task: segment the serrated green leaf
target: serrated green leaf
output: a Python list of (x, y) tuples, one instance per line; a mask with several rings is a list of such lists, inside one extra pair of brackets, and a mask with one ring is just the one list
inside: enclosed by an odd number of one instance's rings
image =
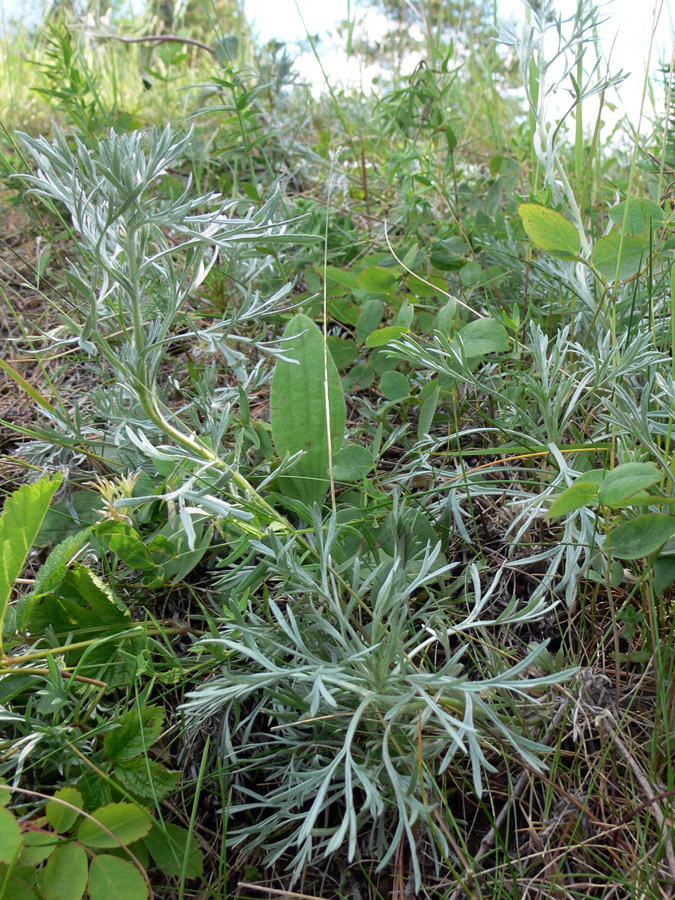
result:
[[(271, 403), (271, 423), (274, 440), (281, 459), (303, 450), (303, 455), (288, 476), (279, 476), (281, 490), (290, 497), (298, 499), (310, 506), (315, 503), (322, 506), (329, 484), (329, 462), (324, 369), (324, 347), (323, 336), (314, 322), (303, 314), (296, 314), (288, 325), (285, 332), (284, 355), (298, 363), (278, 359), (272, 380)], [(346, 415), (344, 394), (335, 363), (328, 351), (326, 358), (332, 453), (336, 453), (341, 447), (345, 431)]]
[(104, 539), (110, 550), (130, 568), (145, 571), (153, 571), (156, 567), (149, 550), (138, 533), (130, 529), (130, 533), (116, 533), (105, 535)]
[(45, 900), (80, 900), (84, 893), (87, 884), (88, 862), (87, 856), (83, 848), (74, 842), (63, 842), (54, 851), (47, 862), (44, 873), (44, 888)]
[(596, 485), (590, 481), (582, 481), (578, 480), (559, 495), (552, 504), (547, 514), (547, 518), (558, 518), (578, 509), (592, 504), (597, 501), (598, 489)]
[(647, 263), (649, 252), (649, 239), (642, 236), (622, 236), (617, 232), (613, 232), (598, 239), (594, 244), (591, 256), (592, 263), (604, 278), (611, 280), (616, 279), (618, 266), (618, 277), (620, 281), (627, 280), (637, 274)]
[(147, 884), (138, 868), (127, 860), (106, 854), (95, 856), (91, 863), (89, 877), (89, 894), (92, 900), (101, 900), (148, 900), (148, 889)]
[(661, 480), (661, 475), (657, 467), (651, 463), (632, 462), (621, 465), (608, 473), (603, 480), (598, 492), (598, 498), (600, 502), (611, 508), (618, 506), (638, 492), (657, 483)]
[(377, 329), (369, 334), (365, 341), (366, 347), (370, 348), (381, 347), (399, 338), (405, 334), (410, 333), (410, 327), (399, 325), (392, 325)]
[(175, 788), (180, 777), (180, 772), (171, 770), (157, 761), (142, 757), (118, 763), (115, 768), (115, 775), (122, 786), (132, 793), (145, 799), (163, 798)]
[(619, 525), (611, 534), (611, 550), (613, 555), (621, 559), (636, 559), (648, 556), (660, 548), (668, 540), (675, 535), (675, 516), (656, 514), (645, 514), (632, 519)]
[(91, 817), (84, 820), (78, 830), (78, 840), (87, 846), (95, 848), (116, 848), (122, 844), (126, 846), (136, 840), (143, 838), (149, 831), (152, 826), (152, 820), (148, 812), (129, 802), (111, 803), (96, 810)]
[(119, 726), (106, 733), (104, 740), (104, 747), (107, 754), (110, 759), (117, 762), (130, 760), (143, 754), (160, 738), (164, 725), (164, 711), (161, 707), (154, 705), (147, 705), (140, 708), (136, 706), (124, 713), (119, 720)]
[(203, 869), (203, 853), (196, 839), (193, 834), (188, 842), (188, 831), (180, 826), (173, 824), (166, 824), (161, 827), (156, 823), (150, 833), (142, 840), (158, 867), (169, 877), (177, 877), (181, 875), (184, 857), (187, 851), (187, 879), (200, 877)]
[[(62, 834), (71, 829), (80, 814), (78, 810), (83, 808), (84, 802), (80, 791), (73, 787), (65, 787), (56, 791), (51, 800), (47, 804), (45, 811), (48, 822), (57, 833)], [(75, 806), (77, 809), (70, 808)]]
[(52, 499), (62, 481), (62, 475), (51, 478), (43, 478), (33, 484), (25, 484), (7, 498), (0, 520), (0, 657), (3, 652), (2, 632), (5, 615), (14, 584), (23, 569), (29, 552), (37, 536)]
[(519, 205), (518, 209), (526, 232), (531, 241), (539, 248), (554, 256), (565, 259), (573, 259), (578, 256), (581, 244), (579, 234), (575, 226), (561, 214), (548, 208), (535, 204), (524, 203)]
[(0, 807), (0, 862), (8, 864), (11, 864), (20, 851), (23, 843), (23, 835), (20, 827), (14, 816), (9, 810), (4, 807)]

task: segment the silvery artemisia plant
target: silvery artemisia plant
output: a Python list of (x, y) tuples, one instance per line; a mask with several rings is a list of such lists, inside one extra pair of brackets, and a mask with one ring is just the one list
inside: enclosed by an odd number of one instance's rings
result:
[[(278, 188), (264, 205), (244, 216), (234, 215), (238, 202), (224, 203), (216, 193), (193, 197), (189, 178), (182, 194), (173, 198), (155, 190), (165, 173), (177, 163), (191, 141), (191, 134), (177, 135), (170, 126), (152, 132), (151, 138), (139, 132), (120, 136), (113, 131), (93, 150), (54, 126), (54, 141), (22, 135), (38, 166), (35, 174), (22, 176), (34, 193), (68, 210), (78, 242), (79, 259), (70, 263), (68, 278), (75, 293), (83, 302), (82, 315), (60, 309), (63, 326), (48, 336), (50, 350), (60, 345), (79, 345), (88, 355), (103, 357), (114, 372), (117, 385), (107, 396), (105, 415), (113, 419), (118, 444), (125, 444), (127, 455), (135, 447), (145, 455), (197, 463), (214, 478), (269, 519), (280, 519), (226, 457), (221, 441), (228, 423), (228, 397), (220, 397), (221, 416), (204, 440), (166, 408), (158, 383), (159, 368), (171, 345), (196, 340), (221, 353), (244, 386), (248, 379), (246, 358), (233, 344), (253, 340), (233, 332), (241, 319), (262, 319), (289, 295), (290, 284), (263, 301), (257, 293), (249, 292), (242, 305), (210, 328), (193, 328), (179, 315), (189, 294), (202, 283), (219, 258), (228, 255), (230, 263), (244, 244), (296, 243), (307, 238), (285, 232), (290, 221), (273, 222), (280, 198)], [(75, 424), (66, 418), (51, 423), (56, 431), (66, 434)], [(257, 348), (273, 354), (282, 351), (258, 341)], [(158, 442), (169, 438), (170, 444), (158, 447)], [(223, 505), (222, 515), (228, 514), (229, 505)]]
[(213, 676), (187, 695), (184, 706), (189, 728), (195, 729), (208, 719), (222, 722), (220, 749), (231, 790), (227, 834), (230, 845), (264, 849), (270, 864), (284, 857), (298, 876), (306, 864), (343, 849), (352, 860), (360, 852), (384, 866), (405, 843), (418, 887), (421, 879), (421, 857), (430, 852), (437, 862), (454, 854), (447, 838), (446, 773), (466, 760), (477, 794), (482, 792), (484, 771), (493, 771), (500, 754), (514, 754), (538, 771), (543, 765), (534, 721), (544, 722), (546, 686), (571, 677), (571, 671), (542, 675), (535, 663), (545, 644), (515, 662), (492, 647), (491, 629), (536, 620), (547, 611), (546, 600), (523, 604), (515, 597), (495, 611), (505, 578), (501, 569), (486, 586), (475, 564), (457, 578), (436, 545), (409, 555), (402, 541), (379, 563), (359, 553), (343, 558), (344, 529), (333, 515), (325, 525), (318, 519), (311, 539), (316, 556), (310, 564), (294, 538), (282, 540), (272, 532), (263, 542), (250, 542), (265, 562), (261, 576), (270, 595), (264, 607), (242, 604), (256, 578), (256, 569), (235, 565), (226, 577), (227, 613), (218, 635), (202, 639), (194, 649), (213, 658)]

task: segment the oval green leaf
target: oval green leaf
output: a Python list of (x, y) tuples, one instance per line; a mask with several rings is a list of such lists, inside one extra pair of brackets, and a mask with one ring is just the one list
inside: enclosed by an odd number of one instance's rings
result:
[(591, 256), (592, 263), (604, 278), (608, 280), (614, 280), (617, 276), (620, 281), (626, 280), (638, 274), (647, 263), (649, 251), (649, 239), (642, 236), (623, 236), (623, 241), (620, 233), (613, 232), (598, 239), (593, 248)]
[(608, 473), (603, 480), (598, 492), (598, 498), (600, 502), (611, 508), (619, 506), (636, 493), (661, 481), (661, 474), (655, 465), (651, 463), (640, 463), (636, 462), (620, 465)]
[(92, 861), (90, 868), (89, 881), (89, 896), (98, 900), (148, 900), (148, 888), (144, 878), (137, 867), (128, 861), (114, 856), (104, 854), (95, 857)]
[(116, 848), (121, 845), (127, 845), (145, 836), (152, 827), (152, 820), (147, 812), (131, 803), (122, 802), (109, 804), (100, 808), (93, 813), (91, 818), (85, 819), (80, 826), (78, 832), (78, 839), (87, 846), (97, 848)]
[(410, 327), (399, 325), (393, 325), (378, 329), (370, 333), (366, 339), (365, 344), (367, 348), (374, 348), (386, 345), (393, 340), (400, 338), (404, 334), (410, 333)]
[(598, 492), (597, 486), (591, 482), (585, 481), (577, 481), (561, 493), (552, 504), (547, 514), (548, 519), (558, 518), (585, 506), (591, 505), (597, 500)]
[(619, 525), (611, 534), (611, 549), (614, 556), (623, 559), (636, 559), (648, 556), (657, 550), (675, 534), (675, 515), (645, 514), (632, 519)]
[(44, 871), (44, 890), (45, 900), (80, 900), (84, 893), (87, 884), (88, 862), (86, 853), (82, 847), (76, 843), (70, 842), (64, 842), (57, 847), (49, 858)]
[(526, 232), (531, 241), (539, 248), (558, 258), (573, 259), (578, 256), (580, 249), (580, 236), (575, 226), (567, 219), (559, 213), (555, 211), (537, 204), (524, 203), (519, 205), (518, 209)]
[(4, 807), (0, 807), (0, 863), (11, 864), (20, 850), (23, 842), (23, 835), (20, 826), (10, 811)]
[(45, 811), (47, 819), (54, 830), (60, 834), (67, 832), (74, 824), (80, 814), (78, 810), (83, 808), (84, 802), (81, 794), (75, 787), (65, 787), (56, 791), (52, 799), (47, 804)]

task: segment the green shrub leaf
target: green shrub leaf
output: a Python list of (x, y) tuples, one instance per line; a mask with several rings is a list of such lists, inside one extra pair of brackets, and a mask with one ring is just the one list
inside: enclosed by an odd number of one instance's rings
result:
[(62, 475), (51, 478), (43, 478), (34, 483), (23, 485), (6, 500), (0, 520), (0, 656), (2, 652), (2, 628), (7, 607), (15, 581), (23, 569), (29, 552), (37, 536), (52, 499), (62, 481)]
[(636, 559), (647, 556), (656, 551), (675, 534), (675, 516), (656, 514), (644, 514), (621, 524), (611, 534), (611, 549), (614, 556), (623, 559)]
[(604, 278), (612, 281), (617, 275), (617, 265), (619, 281), (625, 280), (634, 276), (646, 265), (649, 252), (649, 239), (642, 236), (623, 236), (623, 241), (619, 232), (613, 232), (598, 239), (593, 248), (591, 258), (592, 263)]
[(98, 900), (148, 900), (148, 890), (147, 885), (138, 868), (129, 861), (106, 854), (95, 856), (91, 863), (89, 877), (89, 896)]
[(366, 347), (373, 348), (383, 346), (407, 333), (410, 333), (410, 328), (402, 325), (392, 325), (377, 329), (369, 334), (365, 341)]
[(4, 807), (0, 807), (0, 862), (8, 864), (11, 864), (20, 850), (23, 842), (23, 835), (20, 826), (11, 812)]
[[(84, 819), (78, 830), (78, 839), (87, 846), (95, 848), (118, 848), (120, 844), (127, 845), (145, 836), (152, 826), (152, 820), (148, 813), (131, 803), (122, 802), (109, 804), (100, 808), (93, 813), (91, 818)], [(107, 831), (100, 827), (98, 823), (105, 827)]]
[(565, 259), (573, 259), (578, 256), (580, 249), (580, 236), (575, 226), (558, 212), (536, 204), (525, 203), (519, 205), (518, 209), (526, 232), (531, 241), (539, 248), (554, 256)]
[(596, 501), (598, 496), (598, 488), (594, 483), (585, 481), (577, 481), (565, 490), (555, 499), (550, 508), (547, 515), (548, 518), (557, 518), (565, 515), (582, 507), (590, 505)]
[(149, 834), (142, 840), (158, 867), (168, 876), (175, 877), (181, 875), (184, 858), (187, 851), (187, 879), (198, 877), (202, 874), (203, 866), (203, 853), (194, 835), (188, 840), (188, 831), (183, 827), (173, 824), (166, 824), (162, 826), (155, 824)]
[[(52, 827), (57, 833), (62, 834), (70, 830), (79, 816), (78, 810), (83, 808), (84, 802), (80, 791), (73, 787), (65, 787), (56, 791), (52, 800), (48, 801), (45, 811), (47, 819)], [(70, 808), (77, 807), (77, 809)]]
[(164, 711), (160, 706), (148, 705), (141, 707), (134, 707), (126, 712), (120, 717), (118, 726), (107, 733), (104, 740), (104, 747), (108, 757), (116, 762), (130, 760), (145, 753), (149, 747), (156, 743), (162, 733), (164, 722)]
[(651, 463), (628, 463), (619, 466), (607, 473), (599, 488), (598, 495), (599, 501), (610, 508), (619, 506), (639, 491), (651, 486), (661, 480), (661, 475), (657, 467)]
[(46, 865), (44, 873), (44, 888), (45, 900), (80, 900), (84, 893), (87, 883), (88, 861), (84, 849), (76, 843), (70, 842), (64, 842), (54, 850)]

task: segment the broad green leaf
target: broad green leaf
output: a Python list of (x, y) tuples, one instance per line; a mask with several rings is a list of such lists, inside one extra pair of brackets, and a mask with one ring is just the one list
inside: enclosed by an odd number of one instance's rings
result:
[(187, 850), (188, 857), (186, 874), (188, 879), (200, 877), (203, 869), (203, 853), (194, 835), (188, 840), (188, 831), (179, 825), (169, 824), (162, 826), (156, 824), (148, 835), (142, 840), (158, 867), (169, 877), (176, 877), (181, 874), (183, 862)]
[(376, 266), (372, 266), (363, 270), (357, 277), (357, 282), (360, 289), (368, 291), (369, 293), (388, 294), (395, 293), (397, 285), (397, 271), (390, 269)]
[(65, 570), (61, 581), (50, 593), (30, 598), (24, 607), (21, 623), (22, 628), (35, 634), (44, 634), (47, 628), (52, 628), (57, 634), (65, 635), (77, 630), (91, 630), (91, 634), (103, 634), (107, 631), (127, 627), (130, 622), (130, 613), (116, 599), (111, 589), (92, 570), (80, 563), (74, 563), (71, 568)]
[(155, 760), (144, 757), (139, 757), (118, 763), (115, 767), (115, 776), (125, 789), (140, 797), (149, 799), (162, 798), (175, 789), (180, 777), (180, 772), (171, 770)]
[(84, 893), (87, 883), (88, 863), (87, 856), (83, 848), (74, 842), (64, 842), (54, 850), (47, 863), (44, 872), (44, 888), (45, 900), (80, 900)]
[(509, 337), (506, 328), (499, 322), (492, 318), (485, 317), (469, 323), (463, 327), (459, 333), (466, 358), (481, 357), (490, 353), (505, 351), (509, 346)]
[[(38, 896), (31, 883), (30, 870), (25, 868), (18, 869), (15, 867), (10, 870), (7, 866), (0, 864), (0, 885), (4, 885), (4, 891), (3, 900), (38, 900)], [(39, 900), (43, 900), (42, 893)]]
[(547, 518), (558, 518), (578, 509), (592, 504), (597, 501), (598, 489), (594, 483), (589, 481), (582, 481), (578, 480), (559, 495), (552, 504), (547, 514)]
[(19, 860), (20, 865), (25, 866), (35, 866), (45, 861), (54, 851), (62, 839), (51, 831), (27, 831), (24, 836), (24, 841)]
[[(48, 822), (57, 833), (62, 834), (70, 830), (79, 816), (79, 811), (83, 808), (84, 802), (80, 791), (73, 787), (65, 787), (56, 791), (52, 799), (47, 804), (45, 811)], [(70, 808), (75, 806), (77, 809)]]
[(358, 352), (357, 346), (354, 340), (350, 338), (343, 338), (336, 335), (329, 335), (327, 339), (328, 346), (335, 363), (338, 368), (346, 368), (353, 364), (357, 356)]
[(366, 347), (373, 348), (383, 346), (399, 338), (404, 334), (410, 333), (410, 327), (399, 325), (392, 325), (377, 329), (369, 334), (365, 341)]
[(376, 299), (372, 299), (364, 305), (356, 326), (356, 337), (357, 343), (362, 344), (366, 341), (369, 335), (377, 329), (381, 322), (384, 314), (384, 306), (381, 300)]
[[(91, 817), (84, 820), (78, 830), (78, 840), (87, 846), (97, 848), (117, 848), (120, 844), (127, 845), (144, 837), (149, 831), (152, 826), (152, 819), (146, 811), (128, 802), (111, 803), (96, 810)], [(98, 823), (104, 826), (107, 831), (100, 827)]]
[(649, 239), (641, 236), (623, 236), (623, 241), (619, 232), (613, 232), (598, 239), (594, 245), (591, 256), (592, 263), (604, 278), (612, 280), (616, 277), (620, 254), (620, 263), (618, 271), (618, 277), (620, 281), (628, 279), (639, 273), (647, 263), (649, 251)]
[(365, 447), (355, 444), (348, 444), (334, 456), (334, 474), (337, 482), (354, 482), (371, 470), (374, 464), (373, 453)]
[[(279, 479), (282, 492), (309, 505), (316, 503), (322, 506), (329, 484), (329, 465), (324, 366), (324, 343), (322, 334), (316, 324), (304, 314), (296, 314), (285, 329), (284, 353), (289, 361), (279, 359), (276, 364), (271, 388), (271, 427), (276, 447), (282, 459), (303, 450), (303, 454), (289, 475), (282, 475)], [(341, 447), (345, 431), (346, 414), (344, 394), (335, 363), (328, 351), (326, 360), (332, 453), (336, 453)]]
[(525, 203), (519, 205), (518, 209), (526, 232), (531, 241), (539, 248), (554, 256), (565, 259), (573, 259), (578, 256), (581, 244), (579, 234), (575, 226), (558, 212), (536, 204)]
[(370, 386), (374, 380), (375, 376), (375, 372), (371, 366), (364, 364), (357, 364), (343, 377), (342, 384), (347, 391), (354, 392), (364, 390)]
[(112, 552), (130, 568), (145, 571), (155, 570), (156, 566), (148, 549), (138, 533), (134, 529), (129, 529), (128, 533), (113, 533), (104, 536), (104, 540)]
[(411, 388), (410, 383), (406, 377), (401, 372), (395, 371), (390, 371), (385, 373), (381, 376), (380, 383), (380, 388), (385, 398), (390, 401), (402, 401), (410, 395)]
[(658, 549), (675, 534), (675, 516), (656, 514), (645, 514), (632, 519), (619, 525), (611, 534), (611, 548), (613, 555), (621, 559), (636, 559), (650, 555)]
[(651, 486), (661, 480), (661, 474), (655, 465), (651, 463), (628, 463), (619, 466), (609, 472), (603, 480), (598, 492), (599, 501), (610, 508), (618, 506), (639, 491)]
[(4, 807), (0, 807), (0, 863), (11, 864), (21, 849), (23, 840), (23, 835), (20, 827), (14, 816), (9, 810)]
[(631, 198), (620, 203), (609, 211), (610, 218), (625, 234), (640, 235), (647, 235), (659, 228), (663, 221), (663, 211), (657, 203), (646, 198)]
[(393, 324), (397, 326), (404, 326), (408, 328), (412, 325), (415, 313), (415, 307), (406, 299), (401, 306)]
[(36, 595), (49, 591), (61, 581), (68, 563), (75, 557), (76, 553), (86, 545), (92, 533), (93, 529), (89, 527), (72, 535), (64, 540), (54, 548), (38, 571), (33, 587), (32, 594)]
[[(328, 265), (325, 272), (327, 280), (338, 283), (352, 290), (359, 288), (359, 284), (355, 275), (351, 271), (337, 268)], [(318, 273), (323, 275), (323, 271), (319, 268)]]
[(361, 311), (359, 307), (351, 301), (341, 298), (329, 299), (327, 305), (327, 309), (330, 316), (334, 319), (343, 324), (355, 326), (358, 322)]
[(62, 482), (62, 475), (51, 478), (43, 478), (34, 483), (24, 485), (6, 499), (0, 522), (0, 656), (3, 652), (2, 635), (2, 628), (7, 607), (15, 582), (23, 569), (29, 552), (38, 534), (52, 498)]
[(95, 856), (91, 863), (89, 877), (89, 895), (92, 900), (134, 900), (148, 900), (148, 887), (146, 882), (138, 868), (128, 860), (106, 854)]
[(164, 725), (164, 711), (160, 706), (148, 705), (140, 708), (136, 706), (124, 713), (119, 720), (119, 726), (106, 733), (104, 740), (104, 746), (106, 753), (110, 759), (117, 762), (131, 760), (146, 753), (148, 748), (157, 742), (162, 732)]

